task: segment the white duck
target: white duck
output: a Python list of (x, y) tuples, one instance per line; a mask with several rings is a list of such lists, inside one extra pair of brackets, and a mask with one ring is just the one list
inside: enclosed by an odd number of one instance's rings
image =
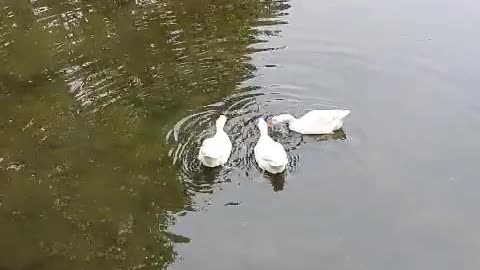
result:
[(282, 114), (275, 116), (271, 119), (272, 124), (276, 124), (280, 123), (287, 122), (290, 130), (303, 134), (330, 134), (337, 130), (341, 129), (343, 125), (344, 119), (350, 114), (350, 110), (312, 110), (301, 117), (297, 119), (293, 116), (289, 114)]
[(260, 131), (260, 137), (254, 149), (254, 155), (257, 162), (260, 168), (273, 174), (282, 173), (286, 168), (287, 163), (288, 165), (288, 160), (286, 152), (283, 146), (279, 143), (274, 141), (268, 134), (268, 126), (266, 121), (262, 117), (258, 121), (258, 127)]
[(199, 151), (198, 158), (204, 166), (211, 167), (223, 166), (227, 161), (231, 153), (232, 148), (232, 144), (228, 136), (223, 129), (227, 119), (223, 114), (216, 121), (216, 134), (212, 137), (205, 139), (202, 144)]

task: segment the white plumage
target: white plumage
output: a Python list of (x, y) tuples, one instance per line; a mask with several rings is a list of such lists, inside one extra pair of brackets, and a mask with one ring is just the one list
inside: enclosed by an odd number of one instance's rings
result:
[(231, 153), (232, 148), (232, 144), (228, 136), (223, 129), (227, 119), (223, 114), (216, 121), (216, 133), (213, 137), (205, 139), (202, 144), (199, 151), (198, 158), (204, 166), (211, 167), (223, 166), (228, 160)]
[(264, 119), (260, 118), (258, 121), (258, 127), (260, 130), (260, 137), (254, 149), (254, 155), (257, 162), (260, 168), (271, 173), (275, 174), (282, 173), (286, 168), (288, 161), (287, 154), (283, 146), (279, 143), (274, 141), (268, 134), (268, 126)]
[(307, 113), (298, 119), (293, 116), (289, 114), (283, 114), (272, 117), (272, 123), (276, 124), (284, 122), (287, 122), (289, 129), (298, 133), (305, 134), (330, 134), (337, 130), (341, 129), (343, 125), (344, 119), (350, 114), (350, 110), (314, 110)]

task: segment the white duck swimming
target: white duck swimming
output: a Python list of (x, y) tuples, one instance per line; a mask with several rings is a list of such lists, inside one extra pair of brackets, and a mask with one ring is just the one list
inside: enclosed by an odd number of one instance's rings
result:
[(279, 143), (274, 141), (268, 134), (268, 126), (266, 121), (262, 117), (258, 121), (258, 127), (260, 131), (260, 137), (254, 149), (254, 155), (257, 162), (260, 168), (271, 173), (275, 174), (282, 173), (286, 168), (288, 161), (287, 154), (283, 146)]
[(341, 129), (343, 125), (344, 119), (350, 114), (350, 110), (312, 110), (301, 117), (297, 119), (293, 116), (289, 114), (283, 114), (275, 116), (271, 119), (272, 124), (276, 124), (280, 123), (287, 122), (290, 130), (303, 134), (330, 134), (337, 130)]
[(199, 151), (198, 158), (204, 166), (211, 167), (223, 166), (227, 161), (231, 153), (232, 148), (232, 144), (228, 136), (223, 129), (227, 119), (223, 114), (216, 121), (216, 134), (212, 137), (205, 139), (202, 144)]

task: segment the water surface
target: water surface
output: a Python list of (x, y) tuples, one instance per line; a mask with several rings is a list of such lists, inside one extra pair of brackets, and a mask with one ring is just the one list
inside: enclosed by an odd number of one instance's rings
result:
[[(480, 246), (477, 190), (480, 123), (477, 86), (480, 7), (475, 1), (404, 1), (390, 4), (380, 0), (326, 2), (309, 0), (287, 1), (187, 1), (68, 1), (26, 1), (0, 0), (0, 240), (0, 269), (364, 269), (478, 269)], [(255, 125), (257, 117), (286, 112), (301, 116), (308, 109), (349, 108), (352, 112), (341, 131), (329, 136), (301, 136), (278, 128), (270, 134), (286, 147), (290, 161), (286, 174), (276, 177), (262, 174), (251, 155), (258, 135)], [(213, 133), (213, 121), (223, 112), (229, 119), (226, 128), (234, 143), (234, 152), (226, 168), (204, 170), (194, 156), (201, 140)]]

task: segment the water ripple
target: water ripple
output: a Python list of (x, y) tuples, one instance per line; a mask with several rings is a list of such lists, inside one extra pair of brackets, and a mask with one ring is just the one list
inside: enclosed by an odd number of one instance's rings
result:
[[(254, 181), (260, 181), (263, 174), (254, 159), (253, 150), (260, 135), (256, 126), (258, 118), (270, 114), (259, 109), (257, 98), (264, 95), (258, 87), (251, 87), (242, 90), (217, 103), (205, 106), (202, 111), (193, 113), (178, 121), (168, 133), (166, 137), (167, 142), (171, 144), (169, 154), (174, 164), (180, 167), (180, 177), (184, 182), (189, 193), (209, 193), (213, 192), (215, 185), (232, 181), (234, 175), (236, 179), (241, 176)], [(208, 137), (213, 135), (215, 131), (214, 125), (216, 118), (221, 114), (227, 115), (228, 119), (225, 129), (233, 144), (232, 155), (224, 168), (204, 168), (197, 158), (198, 150), (203, 140)], [(270, 134), (274, 139), (283, 144), (288, 154), (289, 162), (286, 175), (293, 172), (299, 162), (299, 157), (295, 150), (302, 144), (303, 140), (302, 136), (292, 136), (283, 130), (271, 130)], [(269, 176), (272, 180), (279, 177)]]

